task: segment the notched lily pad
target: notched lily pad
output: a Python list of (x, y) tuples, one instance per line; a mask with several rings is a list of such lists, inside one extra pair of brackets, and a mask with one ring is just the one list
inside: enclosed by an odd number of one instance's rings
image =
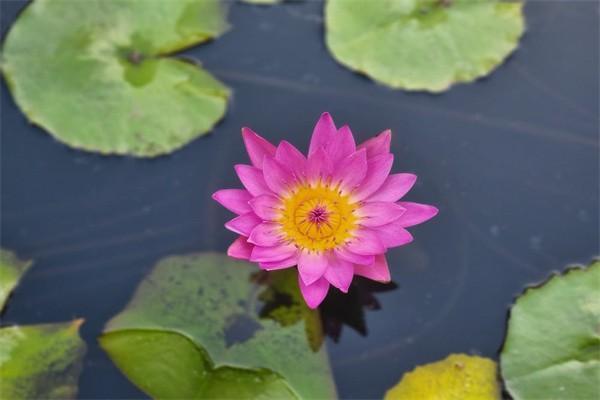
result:
[(197, 255), (173, 257), (162, 260), (140, 285), (128, 306), (109, 322), (99, 340), (102, 346), (117, 365), (131, 381), (151, 396), (157, 398), (292, 398), (331, 398), (336, 396), (324, 347), (314, 352), (305, 334), (306, 328), (302, 319), (280, 317), (290, 322), (283, 327), (279, 322), (261, 317), (258, 312), (263, 306), (259, 295), (265, 288), (255, 283), (253, 277), (257, 270), (252, 264), (233, 260), (223, 255), (207, 253)]
[(86, 349), (86, 345), (79, 336), (78, 332), (83, 320), (76, 320), (72, 322), (36, 325), (3, 327), (0, 331), (0, 366), (1, 398), (6, 399), (68, 399), (75, 398), (77, 393), (77, 383), (82, 367), (82, 362)]
[(509, 2), (494, 0), (388, 0), (374, 1), (352, 0), (327, 0), (325, 12), (327, 46), (336, 60), (350, 69), (366, 74), (375, 80), (394, 88), (440, 92), (458, 82), (469, 82), (488, 74), (496, 67), (515, 49), (524, 30), (523, 4), (519, 1)]
[(31, 260), (25, 261), (21, 260), (11, 251), (0, 249), (0, 312), (2, 311), (10, 295), (18, 283), (22, 276), (29, 268), (32, 264)]
[(456, 399), (467, 400), (500, 400), (500, 387), (497, 380), (496, 363), (490, 359), (462, 354), (452, 354), (445, 359), (418, 367), (414, 370), (405, 374), (400, 382), (386, 393), (385, 400), (452, 400)]
[(72, 147), (108, 154), (154, 156), (171, 152), (210, 130), (225, 113), (229, 90), (200, 66), (166, 55), (218, 36), (228, 28), (224, 10), (220, 0), (108, 0), (35, 0), (22, 13), (6, 37), (2, 52), (2, 69), (15, 100), (30, 121), (41, 126), (58, 139)]
[(526, 290), (516, 301), (510, 312), (506, 337), (501, 354), (501, 370), (508, 391), (514, 399), (586, 399), (599, 398), (600, 371), (600, 261), (595, 261), (590, 266), (569, 268), (564, 274), (554, 276), (541, 285)]

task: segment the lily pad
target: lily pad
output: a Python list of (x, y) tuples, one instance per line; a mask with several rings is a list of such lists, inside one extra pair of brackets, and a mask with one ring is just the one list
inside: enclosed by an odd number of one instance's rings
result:
[(490, 359), (462, 354), (452, 354), (444, 360), (420, 366), (414, 370), (405, 374), (400, 382), (386, 393), (385, 400), (452, 400), (456, 399), (467, 400), (500, 400), (500, 387), (497, 380), (496, 363)]
[(72, 322), (51, 324), (5, 327), (0, 330), (0, 365), (1, 397), (5, 399), (56, 399), (75, 398), (77, 393), (77, 384), (82, 365), (82, 360), (86, 350), (86, 346), (79, 336), (78, 331), (83, 320), (76, 320)]
[(0, 248), (0, 313), (4, 308), (6, 302), (22, 276), (28, 270), (32, 263), (31, 261), (25, 261), (19, 260), (13, 252), (6, 250)]
[(524, 20), (521, 1), (509, 2), (493, 0), (388, 0), (374, 1), (352, 0), (327, 0), (325, 15), (327, 46), (336, 60), (350, 69), (366, 74), (375, 80), (394, 88), (440, 92), (458, 82), (470, 82), (491, 72), (515, 49), (524, 30)]
[(210, 130), (224, 114), (229, 93), (226, 87), (198, 65), (185, 60), (172, 58), (167, 55), (218, 36), (228, 28), (224, 10), (219, 0), (108, 0), (35, 0), (22, 13), (7, 35), (2, 52), (2, 69), (16, 102), (31, 122), (41, 126), (60, 141), (76, 148), (108, 154), (154, 156), (171, 152)]
[[(157, 398), (188, 398), (211, 397), (206, 393), (212, 393), (218, 397), (241, 398), (287, 398), (296, 396), (303, 398), (335, 398), (335, 391), (324, 346), (314, 352), (307, 337), (304, 318), (285, 326), (269, 318), (261, 318), (258, 311), (263, 306), (259, 297), (264, 287), (254, 282), (256, 267), (249, 263), (233, 260), (223, 255), (206, 253), (196, 255), (171, 257), (161, 261), (141, 284), (127, 307), (107, 324), (99, 342), (116, 364), (131, 381), (151, 396)], [(261, 381), (254, 386), (250, 385), (252, 380)]]
[(562, 275), (554, 276), (540, 286), (528, 289), (516, 301), (511, 310), (506, 338), (501, 355), (501, 369), (507, 390), (515, 400), (523, 399), (595, 399), (600, 396), (600, 262), (596, 261), (586, 268), (578, 267), (570, 268)]

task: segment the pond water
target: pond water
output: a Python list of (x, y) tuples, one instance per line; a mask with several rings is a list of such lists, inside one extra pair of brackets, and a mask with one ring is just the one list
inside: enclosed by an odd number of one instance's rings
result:
[[(392, 150), (396, 157), (394, 171), (416, 172), (420, 181), (406, 199), (437, 205), (441, 211), (437, 218), (411, 230), (416, 240), (410, 245), (387, 253), (396, 288), (373, 293), (381, 309), (365, 309), (365, 337), (345, 324), (337, 342), (327, 339), (333, 373), (341, 398), (378, 398), (409, 369), (462, 351), (496, 358), (503, 339), (508, 306), (525, 285), (538, 282), (570, 262), (586, 263), (599, 253), (598, 32), (598, 2), (530, 2), (526, 5), (527, 31), (517, 52), (490, 77), (470, 85), (461, 85), (440, 96), (389, 90), (341, 67), (329, 55), (323, 42), (322, 3), (306, 0), (268, 8), (233, 3), (230, 12), (231, 31), (216, 41), (183, 53), (198, 60), (234, 91), (228, 114), (210, 136), (203, 137), (171, 155), (150, 160), (102, 156), (71, 150), (27, 122), (2, 83), (1, 110), (1, 182), (2, 245), (36, 261), (33, 269), (25, 277), (4, 314), (2, 323), (42, 323), (85, 317), (82, 334), (90, 347), (80, 381), (80, 398), (137, 398), (146, 397), (124, 378), (95, 342), (106, 321), (122, 309), (140, 281), (156, 261), (167, 255), (209, 250), (224, 251), (235, 236), (221, 226), (231, 216), (209, 197), (218, 188), (239, 186), (232, 165), (246, 161), (239, 128), (247, 125), (275, 143), (285, 138), (306, 150), (312, 126), (321, 112), (330, 111), (338, 124), (348, 123), (361, 141), (387, 127), (393, 130)], [(3, 35), (27, 2), (0, 1)], [(334, 303), (328, 310), (340, 321), (354, 318), (343, 316), (344, 307)]]

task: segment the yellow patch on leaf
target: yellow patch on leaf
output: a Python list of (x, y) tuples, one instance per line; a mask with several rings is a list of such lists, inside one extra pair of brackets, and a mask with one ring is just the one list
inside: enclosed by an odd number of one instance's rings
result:
[(497, 380), (497, 367), (495, 362), (489, 359), (476, 356), (470, 356), (463, 354), (451, 354), (444, 360), (420, 366), (405, 374), (400, 382), (388, 391), (385, 396), (385, 400), (500, 400), (500, 387)]

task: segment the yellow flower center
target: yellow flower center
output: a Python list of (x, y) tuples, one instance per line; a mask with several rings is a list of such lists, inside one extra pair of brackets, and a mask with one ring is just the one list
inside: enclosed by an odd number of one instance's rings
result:
[(340, 194), (338, 190), (320, 183), (315, 186), (300, 186), (283, 199), (283, 211), (278, 221), (287, 239), (300, 248), (320, 252), (332, 249), (352, 238), (356, 225), (357, 217), (353, 214), (358, 204), (352, 204), (348, 196)]

